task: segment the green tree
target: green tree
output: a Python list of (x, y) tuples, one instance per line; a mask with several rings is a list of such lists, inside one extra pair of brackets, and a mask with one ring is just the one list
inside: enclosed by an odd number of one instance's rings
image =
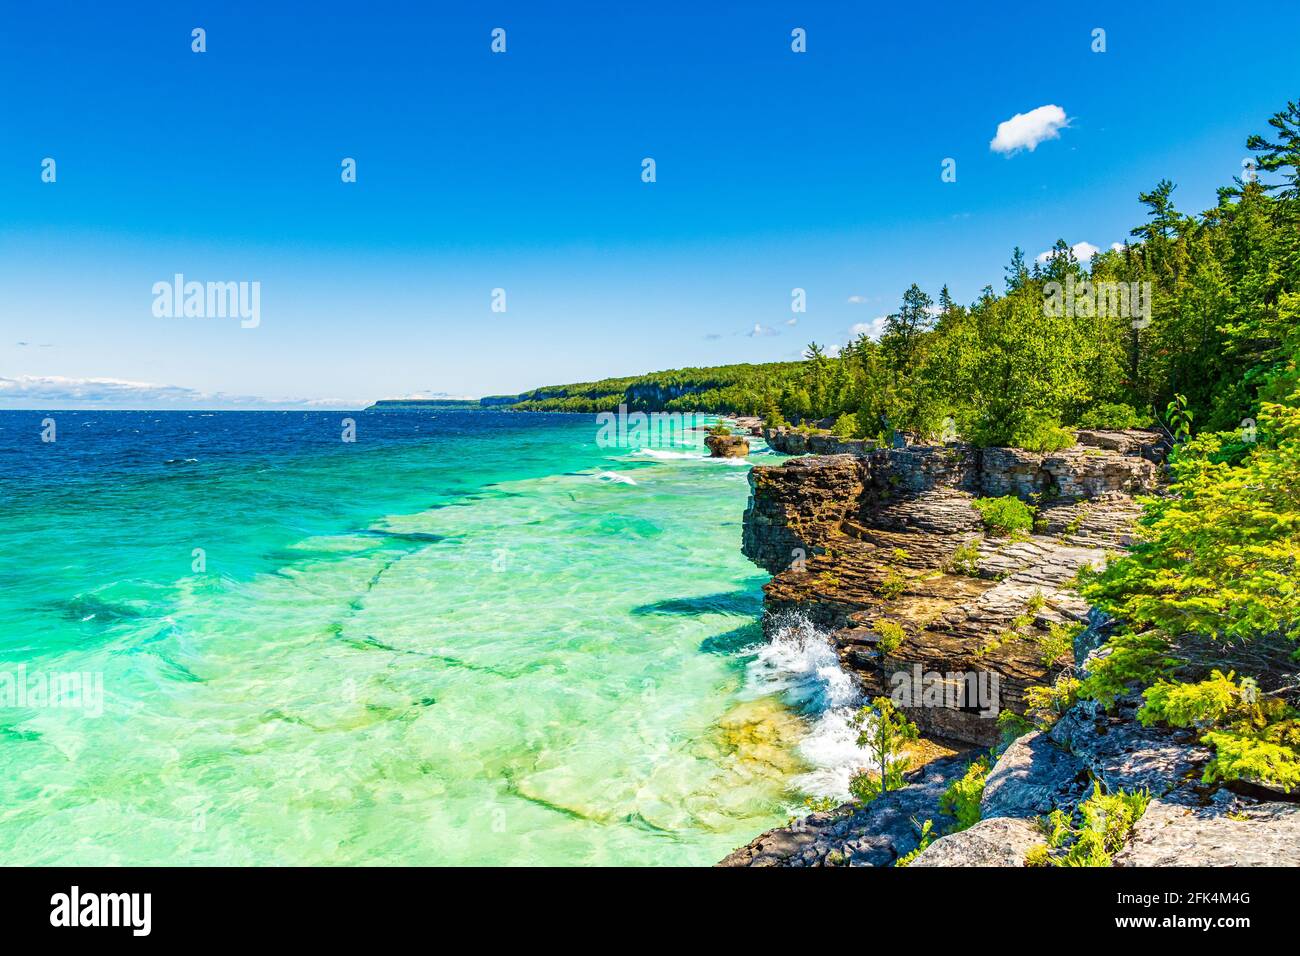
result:
[(886, 696), (873, 698), (870, 706), (864, 706), (855, 714), (852, 723), (858, 731), (857, 745), (865, 749), (872, 763), (880, 768), (879, 772), (864, 770), (854, 775), (850, 782), (850, 792), (862, 802), (869, 802), (884, 792), (902, 787), (905, 783), (901, 759), (909, 742), (918, 738), (918, 729)]
[(880, 342), (892, 369), (902, 372), (909, 372), (915, 369), (920, 355), (921, 342), (933, 322), (932, 310), (934, 301), (916, 285), (912, 284), (904, 294), (902, 304), (898, 312), (887, 316)]

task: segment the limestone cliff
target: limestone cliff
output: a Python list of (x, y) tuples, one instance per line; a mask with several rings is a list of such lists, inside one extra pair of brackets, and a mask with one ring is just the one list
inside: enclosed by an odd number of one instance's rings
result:
[[(1023, 690), (1053, 677), (1036, 640), (1055, 626), (1086, 622), (1089, 609), (1071, 585), (1079, 569), (1127, 545), (1139, 507), (1132, 496), (1157, 490), (1159, 442), (1149, 433), (1082, 432), (1075, 448), (1051, 454), (957, 445), (875, 449), (850, 443), (851, 452), (803, 457), (751, 471), (751, 498), (745, 515), (742, 548), (746, 556), (775, 576), (765, 587), (768, 616), (795, 609), (831, 631), (844, 666), (857, 674), (869, 695), (889, 694), (899, 676), (914, 672), (996, 676), (996, 706), (924, 706), (907, 709), (924, 734), (989, 746), (998, 738), (991, 712), (1002, 709), (1024, 711)], [(1037, 503), (1037, 522), (1031, 534), (999, 537), (985, 533), (973, 499), (1010, 495)], [(878, 626), (884, 621), (903, 627), (906, 637), (899, 646), (882, 651)]]
[[(827, 452), (753, 470), (743, 538), (743, 553), (775, 576), (765, 587), (767, 618), (797, 609), (828, 629), (843, 665), (855, 674), (869, 695), (889, 694), (894, 677), (916, 667), (945, 674), (975, 671), (998, 676), (996, 708), (1022, 711), (1026, 687), (1050, 683), (1061, 665), (1083, 667), (1111, 625), (1083, 602), (1071, 583), (1078, 569), (1128, 545), (1139, 507), (1133, 495), (1157, 493), (1163, 446), (1148, 432), (1079, 432), (1077, 446), (1055, 454), (960, 446), (883, 448), (779, 432), (768, 436), (773, 447)], [(1077, 703), (1048, 730), (1028, 733), (993, 754), (974, 826), (956, 832), (939, 798), (962, 774), (970, 755), (945, 756), (907, 774), (907, 785), (865, 805), (849, 803), (764, 833), (723, 860), (721, 866), (888, 865), (919, 848), (919, 822), (930, 820), (938, 838), (910, 862), (912, 866), (1020, 866), (1045, 837), (1038, 821), (1055, 809), (1071, 814), (1099, 783), (1105, 791), (1146, 791), (1151, 799), (1114, 866), (1300, 865), (1300, 804), (1256, 787), (1206, 785), (1201, 779), (1209, 755), (1190, 732), (1143, 726), (1134, 718), (1139, 699), (1129, 696), (1107, 712), (1091, 702)], [(904, 709), (925, 735), (988, 747), (998, 741), (994, 722), (972, 707), (938, 701)], [(1034, 501), (1038, 510), (1033, 533), (1003, 539), (985, 534), (973, 498), (1008, 495)], [(1059, 622), (1087, 623), (1065, 661), (1048, 663), (1034, 637)], [(906, 636), (884, 648), (877, 625), (886, 620), (902, 626)]]

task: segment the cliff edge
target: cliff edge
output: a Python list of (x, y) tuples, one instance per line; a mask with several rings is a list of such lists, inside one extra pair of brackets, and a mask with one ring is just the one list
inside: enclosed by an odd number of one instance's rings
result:
[[(906, 774), (906, 784), (865, 804), (850, 802), (766, 832), (720, 861), (722, 866), (910, 865), (915, 866), (1019, 866), (1045, 862), (1048, 816), (1059, 810), (1066, 820), (1097, 794), (1132, 793), (1147, 801), (1112, 859), (1116, 866), (1213, 865), (1300, 865), (1300, 803), (1257, 788), (1204, 783), (1209, 754), (1191, 732), (1144, 726), (1136, 720), (1137, 696), (1122, 698), (1106, 711), (1090, 700), (1074, 704), (1051, 726), (1002, 742), (994, 714), (1024, 711), (1027, 688), (1051, 683), (1067, 667), (1085, 671), (1110, 628), (1073, 587), (1079, 569), (1128, 546), (1140, 507), (1134, 496), (1159, 493), (1164, 445), (1152, 433), (1080, 431), (1075, 447), (1049, 454), (959, 445), (883, 447), (777, 430), (765, 437), (777, 450), (822, 452), (753, 470), (742, 547), (747, 557), (774, 575), (765, 588), (765, 627), (786, 611), (799, 611), (828, 632), (842, 664), (871, 696), (890, 696), (927, 737), (993, 748), (975, 796), (979, 804), (962, 829), (943, 794), (968, 771), (970, 754), (941, 758)], [(990, 526), (984, 506), (991, 499), (1014, 499), (1032, 507), (1031, 525), (1014, 532)], [(921, 700), (905, 694), (921, 675), (934, 676)]]

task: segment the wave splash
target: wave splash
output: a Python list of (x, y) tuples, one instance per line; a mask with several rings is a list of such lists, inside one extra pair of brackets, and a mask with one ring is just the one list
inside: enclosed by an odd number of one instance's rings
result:
[(631, 453), (635, 457), (648, 457), (663, 460), (706, 460), (708, 456), (696, 451), (679, 451), (657, 448), (641, 448)]
[(855, 771), (872, 765), (869, 757), (856, 743), (858, 732), (850, 722), (865, 698), (854, 677), (842, 668), (829, 634), (798, 613), (784, 613), (777, 618), (769, 642), (760, 647), (754, 660), (747, 665), (744, 697), (757, 697), (776, 694), (808, 720), (811, 728), (797, 749), (813, 769), (793, 779), (792, 784), (806, 795), (847, 799), (849, 780)]
[(600, 471), (593, 477), (603, 482), (615, 484), (637, 485), (636, 481), (630, 477), (611, 471)]

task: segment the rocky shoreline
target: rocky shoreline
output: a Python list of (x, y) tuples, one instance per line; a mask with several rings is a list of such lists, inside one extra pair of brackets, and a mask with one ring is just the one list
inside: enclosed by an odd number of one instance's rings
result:
[[(962, 446), (912, 446), (810, 455), (751, 471), (751, 499), (744, 518), (742, 551), (774, 576), (764, 588), (766, 619), (773, 622), (783, 611), (799, 611), (831, 634), (844, 667), (856, 675), (869, 695), (890, 694), (892, 676), (920, 665), (924, 672), (958, 673), (982, 672), (997, 676), (996, 710), (1023, 712), (1025, 687), (1051, 682), (1059, 668), (1042, 663), (1034, 637), (1047, 634), (1053, 626), (1087, 622), (1089, 608), (1071, 585), (1081, 566), (1101, 564), (1107, 551), (1126, 547), (1139, 507), (1133, 497), (1157, 490), (1159, 441), (1148, 433), (1081, 433), (1079, 446), (1054, 454)], [(995, 722), (965, 707), (919, 706), (906, 711), (923, 733), (988, 747), (999, 739)], [(1037, 503), (1036, 525), (1030, 533), (1000, 536), (986, 532), (972, 501), (1010, 495)], [(880, 624), (900, 625), (906, 636), (898, 648), (881, 651)], [(773, 434), (768, 443), (780, 448), (781, 435)]]
[[(1065, 667), (1080, 667), (1106, 636), (1108, 624), (1073, 587), (1079, 569), (1129, 545), (1140, 506), (1135, 497), (1159, 492), (1165, 446), (1157, 434), (1138, 431), (1079, 431), (1075, 447), (1045, 454), (1003, 448), (909, 445), (888, 448), (785, 429), (763, 429), (769, 447), (798, 457), (750, 471), (751, 494), (743, 525), (743, 553), (774, 576), (765, 586), (765, 631), (788, 612), (800, 613), (827, 632), (843, 666), (869, 696), (891, 696), (914, 675), (934, 675), (949, 691), (901, 707), (925, 738), (967, 748), (993, 748), (1001, 737), (993, 713), (1026, 711), (1025, 690), (1052, 682)], [(1105, 790), (1145, 789), (1153, 799), (1115, 865), (1300, 865), (1300, 804), (1199, 782), (1208, 754), (1188, 733), (1142, 727), (1133, 716), (1140, 701), (1130, 698), (1106, 713), (1090, 703), (1076, 704), (1050, 730), (1027, 733), (993, 755), (975, 825), (935, 840), (911, 866), (1022, 865), (1030, 848), (1044, 841), (1037, 820), (1057, 808), (1069, 813), (1100, 783)], [(865, 805), (849, 803), (764, 833), (720, 862), (725, 866), (887, 865), (919, 848), (921, 821), (932, 820), (936, 836), (952, 826), (939, 797), (965, 770), (974, 753), (939, 758), (910, 772), (907, 785)], [(1032, 529), (1007, 536), (990, 533), (972, 502), (1007, 495), (1036, 508)], [(1046, 637), (1070, 633), (1073, 652), (1052, 657)], [(982, 675), (985, 693), (973, 700), (971, 675)]]

